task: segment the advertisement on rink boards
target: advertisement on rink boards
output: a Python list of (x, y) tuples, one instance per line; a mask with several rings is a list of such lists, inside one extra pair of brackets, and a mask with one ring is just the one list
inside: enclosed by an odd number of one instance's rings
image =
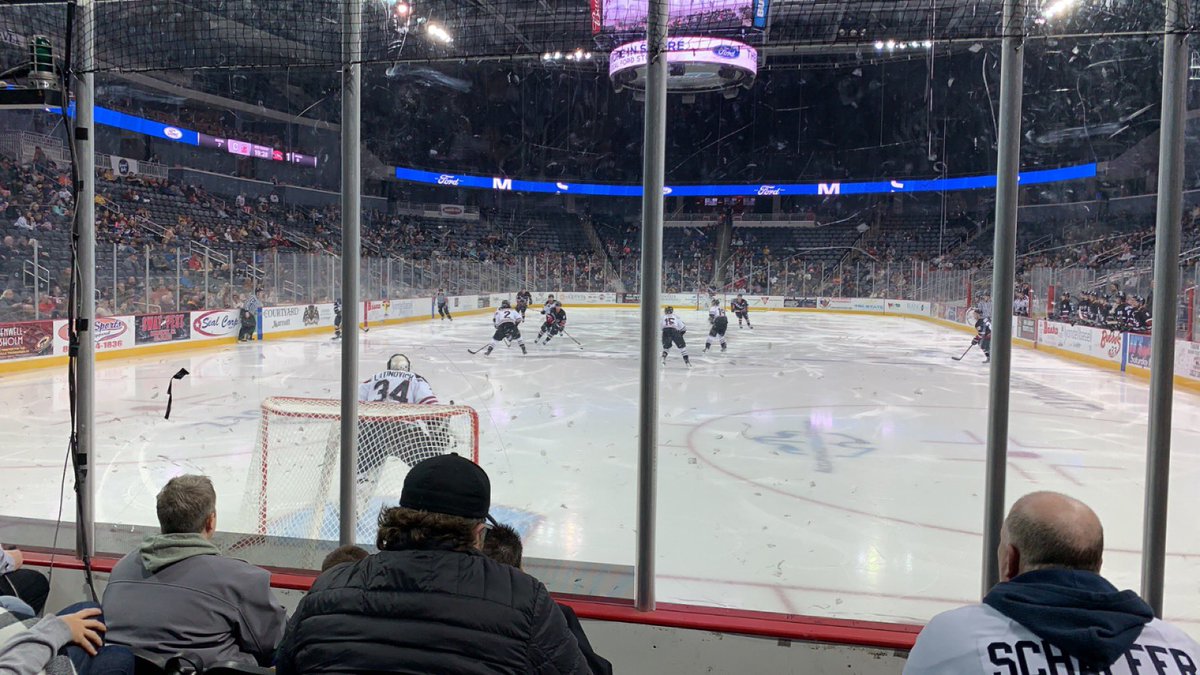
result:
[(881, 299), (861, 298), (856, 298), (851, 300), (851, 309), (856, 311), (884, 313), (885, 309), (885, 301)]
[[(1151, 342), (1148, 334), (1126, 334), (1126, 366), (1149, 369), (1150, 365)], [(1187, 374), (1180, 371), (1180, 355), (1182, 350), (1186, 350), (1188, 345), (1193, 343), (1178, 341), (1176, 352), (1176, 369), (1179, 374)]]
[(204, 340), (235, 336), (241, 328), (237, 310), (210, 310), (208, 311), (191, 311), (191, 318), (192, 338), (198, 340)]
[(849, 298), (837, 298), (823, 297), (817, 299), (817, 305), (819, 309), (842, 310), (853, 310), (853, 301)]
[(135, 344), (148, 344), (170, 342), (190, 339), (191, 333), (190, 316), (188, 312), (177, 312), (173, 313), (139, 315), (135, 319)]
[(1122, 361), (1123, 339), (1120, 332), (1043, 320), (1038, 322), (1037, 344), (1054, 347), (1075, 353), (1118, 363)]
[[(1194, 342), (1176, 341), (1175, 374), (1196, 380), (1200, 380), (1200, 343)], [(1145, 338), (1149, 342), (1149, 336), (1136, 336)]]
[(884, 301), (884, 313), (892, 314), (930, 316), (930, 303), (904, 300), (893, 300), (889, 299)]
[(50, 320), (0, 324), (0, 360), (4, 360), (28, 357), (48, 355), (54, 351), (54, 322)]
[(1025, 317), (1014, 317), (1014, 336), (1024, 340), (1035, 341), (1037, 338), (1037, 321), (1031, 318)]
[(783, 299), (783, 304), (781, 305), (785, 308), (805, 308), (816, 309), (818, 306), (818, 302), (816, 298), (798, 298), (788, 297)]
[[(135, 342), (135, 334), (134, 327), (137, 317), (129, 316), (121, 317), (102, 317), (95, 320), (93, 333), (96, 351), (108, 351), (122, 349), (134, 346)], [(54, 352), (63, 355), (68, 354), (69, 350), (70, 338), (67, 320), (55, 321), (56, 329), (56, 335)]]

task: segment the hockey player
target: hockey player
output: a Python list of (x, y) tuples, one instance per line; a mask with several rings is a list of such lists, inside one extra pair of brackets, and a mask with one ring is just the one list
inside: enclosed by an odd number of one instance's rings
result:
[(343, 318), (342, 307), (340, 299), (335, 299), (334, 306), (334, 335), (332, 339), (336, 340), (342, 338), (342, 327), (341, 329)]
[(1127, 331), (1144, 333), (1149, 331), (1152, 323), (1150, 313), (1147, 307), (1145, 298), (1138, 296), (1133, 296), (1130, 299), (1130, 309), (1127, 320)]
[(516, 341), (523, 354), (527, 354), (527, 350), (520, 333), (518, 326), (524, 319), (516, 310), (512, 309), (510, 302), (504, 299), (494, 315), (493, 320), (495, 330), (491, 343), (486, 347), (485, 356), (490, 355), (497, 344), (506, 339), (512, 339)]
[(735, 299), (731, 303), (731, 308), (739, 322), (740, 329), (744, 320), (748, 328), (753, 329), (748, 316), (748, 301), (746, 301), (740, 292)]
[(725, 310), (721, 307), (719, 299), (712, 299), (709, 314), (710, 331), (703, 351), (709, 351), (714, 340), (714, 338), (718, 338), (721, 347), (721, 351), (725, 352), (727, 348), (727, 344), (725, 335), (728, 325), (728, 320)]
[(974, 327), (977, 333), (972, 343), (979, 345), (985, 356), (983, 363), (990, 363), (991, 331), (991, 322), (984, 315), (982, 310), (978, 309), (973, 309), (973, 315), (975, 319)]
[[(452, 445), (453, 441), (441, 420), (402, 422), (384, 419), (362, 418), (358, 424), (359, 449), (356, 473), (360, 482), (370, 479), (374, 471), (383, 465), (388, 457), (396, 457), (411, 466), (427, 458), (442, 454)], [(404, 354), (395, 354), (388, 360), (387, 368), (360, 384), (359, 397), (360, 402), (383, 402), (387, 403), (437, 405), (438, 400), (428, 382), (421, 376), (412, 372), (410, 360)]]
[(527, 290), (521, 290), (516, 295), (516, 306), (515, 308), (521, 315), (524, 319), (528, 306), (532, 303), (532, 294)]
[(535, 345), (545, 334), (545, 339), (543, 344), (548, 344), (552, 338), (562, 333), (566, 326), (566, 313), (562, 306), (561, 302), (556, 301), (554, 305), (546, 315), (545, 320), (535, 340)]
[(437, 311), (441, 320), (449, 319), (452, 323), (453, 320), (449, 310), (448, 299), (443, 289), (439, 289), (436, 298)]
[(552, 294), (548, 294), (547, 298), (541, 311), (539, 312), (542, 314), (546, 314), (550, 312), (553, 308), (556, 302), (555, 296)]
[(673, 344), (679, 349), (685, 363), (689, 368), (691, 365), (684, 338), (686, 327), (684, 323), (679, 317), (675, 316), (673, 307), (669, 306), (665, 308), (665, 315), (662, 321), (662, 344), (663, 348), (661, 356), (663, 364), (665, 365), (669, 350)]

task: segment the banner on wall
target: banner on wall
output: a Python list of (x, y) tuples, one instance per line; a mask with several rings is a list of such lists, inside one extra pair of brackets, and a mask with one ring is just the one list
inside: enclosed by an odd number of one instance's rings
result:
[(817, 299), (817, 304), (818, 308), (836, 310), (852, 310), (852, 300), (848, 298), (830, 298), (826, 297)]
[(200, 340), (235, 336), (240, 328), (240, 322), (238, 318), (238, 312), (234, 310), (211, 310), (207, 311), (191, 311), (192, 325), (192, 337)]
[(1200, 379), (1200, 343), (1183, 341), (1176, 341), (1176, 357), (1175, 374), (1194, 379)]
[(817, 299), (813, 298), (784, 298), (783, 303), (783, 308), (817, 308), (818, 304)]
[(304, 322), (307, 306), (298, 306), (266, 307), (261, 309), (261, 323), (263, 331), (278, 331), (298, 329), (306, 327)]
[(0, 324), (0, 360), (47, 355), (53, 352), (54, 321), (49, 320)]
[[(1127, 346), (1126, 347), (1126, 365), (1142, 368), (1149, 369), (1150, 365), (1150, 336), (1146, 335), (1130, 333), (1126, 335)], [(1181, 347), (1187, 343), (1179, 343)]]
[(491, 300), (490, 296), (486, 295), (482, 295), (477, 297), (477, 308), (486, 308), (491, 306)]
[(118, 176), (138, 175), (139, 171), (139, 165), (137, 160), (128, 159), (123, 157), (114, 156), (110, 156), (110, 166), (113, 172)]
[(622, 293), (619, 298), (619, 302), (623, 304), (636, 304), (640, 303), (640, 293)]
[(1036, 341), (1037, 337), (1037, 325), (1036, 320), (1025, 317), (1017, 317), (1017, 337), (1021, 339), (1032, 341)]
[[(122, 317), (101, 317), (94, 320), (93, 336), (96, 351), (109, 351), (128, 348), (135, 344), (134, 325), (135, 317), (129, 316)], [(62, 320), (58, 324), (55, 352), (59, 354), (69, 354), (70, 337), (68, 322)]]
[(183, 312), (172, 313), (141, 315), (135, 317), (135, 344), (145, 344), (160, 343), (191, 339), (191, 329), (189, 313)]

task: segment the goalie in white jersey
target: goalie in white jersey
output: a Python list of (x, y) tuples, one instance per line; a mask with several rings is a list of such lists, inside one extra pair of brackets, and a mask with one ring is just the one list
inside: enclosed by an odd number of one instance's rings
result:
[(518, 326), (523, 320), (522, 315), (516, 310), (512, 309), (509, 301), (503, 300), (500, 307), (494, 315), (493, 322), (495, 330), (492, 339), (485, 352), (485, 356), (490, 355), (497, 344), (501, 341), (508, 339), (515, 340), (524, 355), (527, 351)]
[[(390, 457), (396, 457), (410, 466), (430, 457), (446, 454), (454, 442), (443, 421), (435, 418), (420, 420), (399, 421), (386, 419), (376, 419), (369, 417), (360, 417), (358, 429), (358, 451), (357, 472), (360, 481), (367, 480)], [(404, 354), (395, 354), (388, 361), (387, 368), (359, 385), (359, 402), (435, 405), (439, 402), (429, 383), (421, 376), (412, 372), (410, 360)]]
[(667, 306), (665, 310), (665, 315), (661, 323), (662, 331), (662, 360), (665, 365), (669, 349), (673, 345), (679, 349), (685, 363), (689, 368), (691, 364), (683, 336), (686, 332), (686, 327), (682, 319), (675, 315), (673, 307)]

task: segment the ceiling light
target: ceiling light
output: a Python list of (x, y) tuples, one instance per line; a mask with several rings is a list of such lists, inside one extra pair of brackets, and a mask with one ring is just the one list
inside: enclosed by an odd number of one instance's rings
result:
[(453, 40), (452, 36), (443, 28), (439, 25), (430, 23), (426, 26), (426, 32), (428, 36), (440, 42), (449, 43)]
[(1065, 12), (1073, 7), (1077, 2), (1077, 0), (1053, 0), (1042, 12), (1042, 17), (1049, 19)]

